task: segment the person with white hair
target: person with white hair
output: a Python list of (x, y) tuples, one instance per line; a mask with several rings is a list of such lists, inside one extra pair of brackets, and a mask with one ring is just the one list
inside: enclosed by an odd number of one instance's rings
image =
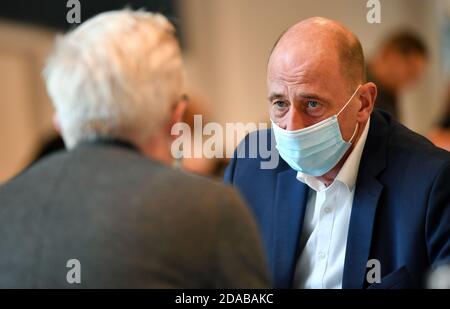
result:
[(169, 152), (169, 147), (160, 147), (170, 142), (171, 136), (163, 133), (169, 132), (167, 124), (170, 117), (173, 123), (180, 120), (186, 103), (181, 100), (183, 81), (183, 64), (178, 44), (174, 35), (174, 28), (163, 15), (151, 13), (125, 11), (104, 13), (85, 23), (71, 33), (57, 40), (55, 50), (49, 59), (44, 74), (48, 90), (56, 109), (55, 124), (69, 150), (82, 142), (100, 139), (118, 139), (128, 141), (145, 153), (160, 158), (168, 158), (162, 155), (163, 148)]
[(171, 126), (181, 119), (186, 103), (180, 99), (183, 87), (183, 63), (173, 27), (162, 15), (138, 11), (123, 10), (100, 14), (58, 39), (44, 72), (47, 88), (56, 110), (54, 121), (69, 151), (56, 153), (41, 160), (0, 188), (0, 233), (2, 237), (0, 244), (0, 288), (43, 288), (261, 288), (269, 286), (265, 259), (254, 219), (233, 189), (206, 179), (178, 171), (162, 163), (170, 163)]

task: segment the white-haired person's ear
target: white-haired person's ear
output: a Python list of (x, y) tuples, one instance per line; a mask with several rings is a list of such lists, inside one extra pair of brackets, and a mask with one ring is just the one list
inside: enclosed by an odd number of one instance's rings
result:
[(175, 139), (178, 137), (171, 134), (172, 127), (177, 123), (182, 122), (184, 119), (185, 114), (187, 109), (188, 101), (188, 97), (184, 94), (181, 99), (178, 102), (173, 105), (170, 117), (170, 120), (168, 129), (168, 133), (171, 137), (171, 139)]
[(63, 134), (61, 132), (61, 127), (60, 123), (59, 118), (56, 112), (55, 112), (52, 117), (52, 123), (54, 128), (59, 135)]

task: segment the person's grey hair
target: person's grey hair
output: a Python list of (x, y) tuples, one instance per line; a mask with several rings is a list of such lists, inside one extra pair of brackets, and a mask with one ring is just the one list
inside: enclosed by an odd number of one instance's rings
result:
[(63, 138), (67, 147), (72, 148), (83, 141), (101, 138), (112, 139), (121, 139), (137, 144), (148, 142), (155, 130), (160, 130), (169, 117), (171, 108), (181, 95), (184, 71), (179, 45), (174, 35), (174, 26), (161, 14), (139, 11), (123, 10), (103, 13), (87, 21), (74, 30), (56, 40), (55, 47), (47, 62), (44, 72), (47, 89), (55, 107)]

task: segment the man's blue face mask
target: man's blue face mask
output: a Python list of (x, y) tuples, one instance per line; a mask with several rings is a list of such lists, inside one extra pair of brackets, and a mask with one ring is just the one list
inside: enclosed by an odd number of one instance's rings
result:
[(329, 171), (339, 162), (351, 145), (358, 128), (358, 122), (350, 140), (347, 142), (343, 140), (338, 121), (338, 116), (348, 105), (352, 100), (361, 86), (360, 84), (348, 101), (338, 113), (320, 122), (305, 128), (293, 131), (288, 131), (281, 128), (272, 121), (272, 126), (276, 142), (276, 147), (281, 157), (295, 170), (311, 176), (320, 176), (325, 174)]

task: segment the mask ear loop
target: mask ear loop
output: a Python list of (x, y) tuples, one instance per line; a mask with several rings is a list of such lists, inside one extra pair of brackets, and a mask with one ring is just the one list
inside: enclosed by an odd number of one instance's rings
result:
[(360, 84), (354, 92), (350, 98), (347, 102), (336, 115), (336, 117), (338, 117), (344, 109), (345, 109), (355, 96), (357, 92), (360, 88), (362, 85)]
[(356, 132), (357, 132), (359, 127), (359, 123), (357, 122), (356, 121), (356, 126), (354, 132), (352, 136), (348, 142), (348, 143), (352, 143), (354, 136), (355, 138)]
[[(348, 101), (342, 108), (338, 113), (336, 116), (337, 118), (341, 113), (347, 106), (352, 100), (355, 96), (357, 92), (360, 88), (362, 85), (360, 84), (354, 92)], [(352, 143), (353, 139), (355, 136), (357, 131), (358, 131), (359, 124), (357, 121), (355, 129), (352, 136), (348, 142), (348, 143)]]

